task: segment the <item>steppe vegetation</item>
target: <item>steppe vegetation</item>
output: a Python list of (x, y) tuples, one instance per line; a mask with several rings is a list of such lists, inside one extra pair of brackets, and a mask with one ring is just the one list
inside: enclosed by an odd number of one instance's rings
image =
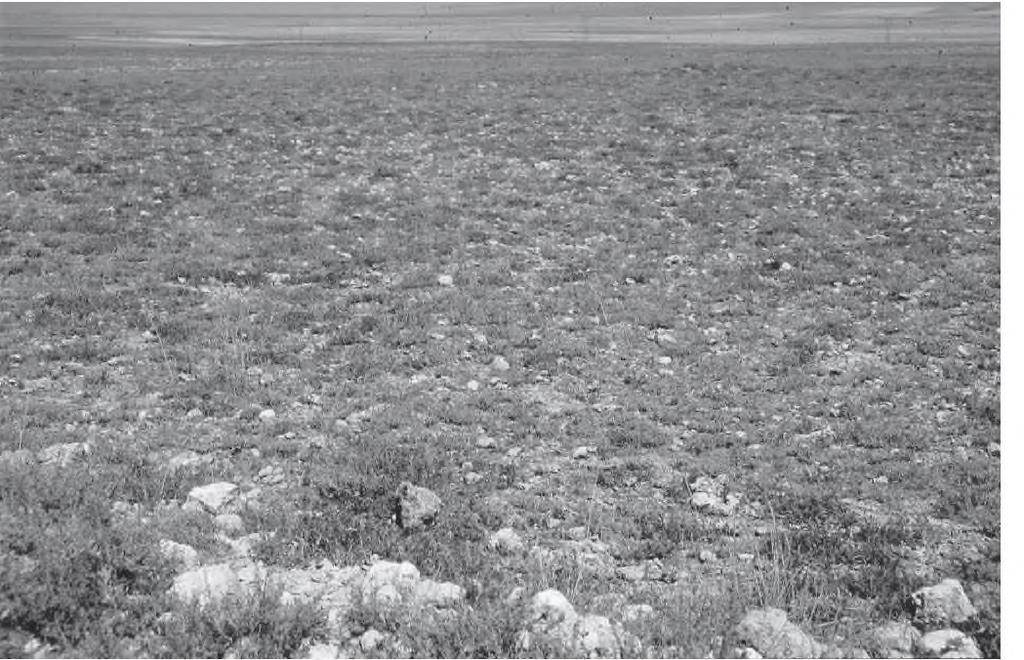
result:
[[(736, 624), (754, 608), (779, 608), (827, 654), (892, 653), (877, 631), (894, 622), (933, 631), (914, 591), (952, 577), (971, 601), (953, 621), (988, 657), (1000, 654), (999, 62), (996, 48), (877, 46), (746, 49), (551, 45), (82, 49), (73, 58), (30, 47), (4, 56), (0, 98), (0, 656), (492, 656), (573, 655), (706, 656), (739, 646)], [(233, 588), (200, 607), (181, 576), (229, 564)], [(556, 631), (566, 608), (549, 589), (559, 590), (601, 641), (568, 648)], [(349, 589), (330, 606), (307, 595), (314, 573)], [(401, 484), (419, 500), (395, 511)]]

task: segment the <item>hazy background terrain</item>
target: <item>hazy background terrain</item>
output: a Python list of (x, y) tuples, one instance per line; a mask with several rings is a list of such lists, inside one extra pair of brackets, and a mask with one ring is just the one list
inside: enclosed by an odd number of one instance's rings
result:
[(527, 4), (505, 3), (457, 4), (303, 4), (299, 3), (239, 4), (47, 4), (7, 3), (0, 5), (0, 46), (40, 43), (85, 45), (89, 43), (151, 45), (169, 44), (222, 45), (259, 42), (574, 41), (613, 42), (756, 44), (999, 42), (999, 7), (998, 3), (868, 4), (771, 3), (657, 4), (649, 3)]

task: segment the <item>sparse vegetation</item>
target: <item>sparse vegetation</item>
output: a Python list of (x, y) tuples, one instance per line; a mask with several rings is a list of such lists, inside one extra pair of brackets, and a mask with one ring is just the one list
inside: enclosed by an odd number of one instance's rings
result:
[[(230, 524), (259, 535), (251, 554), (267, 566), (354, 565), (381, 559), (412, 562), (424, 576), (465, 587), (465, 604), (444, 621), (358, 605), (343, 622), (351, 635), (378, 629), (392, 646), (346, 649), (367, 656), (500, 657), (565, 653), (540, 641), (526, 653), (517, 640), (529, 596), (557, 588), (580, 610), (619, 620), (627, 604), (649, 604), (654, 614), (625, 624), (649, 657), (718, 654), (733, 624), (751, 607), (780, 607), (817, 637), (853, 645), (875, 624), (911, 618), (907, 596), (940, 578), (958, 577), (980, 612), (965, 627), (988, 657), (1000, 655), (999, 49), (894, 45), (732, 49), (548, 43), (531, 47), (446, 45), (182, 48), (80, 48), (73, 61), (44, 49), (11, 49), (0, 66), (0, 280), (0, 655), (207, 657), (301, 657), (312, 643), (338, 633), (314, 604), (282, 605), (274, 588), (199, 611), (167, 593), (182, 568), (159, 551), (162, 539), (190, 545), (206, 563), (232, 553)], [(412, 530), (394, 524), (396, 489), (404, 480), (436, 491), (445, 505), (432, 525)], [(241, 523), (182, 505), (194, 487), (224, 481), (239, 485)], [(523, 536), (524, 550), (498, 553), (488, 535), (506, 526)], [(83, 456), (42, 456), (47, 448), (79, 441), (91, 446)]]

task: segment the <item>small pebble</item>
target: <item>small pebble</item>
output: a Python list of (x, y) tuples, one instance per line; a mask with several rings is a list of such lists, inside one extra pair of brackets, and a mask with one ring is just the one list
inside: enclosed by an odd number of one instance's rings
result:
[(438, 284), (442, 286), (449, 287), (454, 285), (454, 280), (452, 276), (447, 274), (443, 274), (437, 277)]

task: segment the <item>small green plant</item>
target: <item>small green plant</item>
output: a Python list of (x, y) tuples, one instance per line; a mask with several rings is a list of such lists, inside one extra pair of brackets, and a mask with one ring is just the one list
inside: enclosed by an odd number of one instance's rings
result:
[(158, 553), (158, 540), (150, 531), (112, 515), (106, 480), (98, 482), (82, 469), (72, 469), (70, 474), (47, 470), (45, 475), (18, 473), (6, 468), (0, 478), (0, 572), (0, 627), (25, 632), (44, 642), (99, 655), (111, 655), (122, 639), (138, 637), (150, 629), (163, 608), (164, 595), (170, 584), (172, 568)]
[(313, 604), (302, 602), (285, 605), (280, 604), (280, 594), (272, 589), (261, 589), (249, 597), (225, 600), (199, 608), (181, 605), (162, 619), (159, 638), (154, 644), (157, 657), (180, 658), (193, 657), (222, 658), (230, 651), (238, 657), (291, 657), (300, 650), (305, 641), (323, 636), (325, 632), (324, 614)]

